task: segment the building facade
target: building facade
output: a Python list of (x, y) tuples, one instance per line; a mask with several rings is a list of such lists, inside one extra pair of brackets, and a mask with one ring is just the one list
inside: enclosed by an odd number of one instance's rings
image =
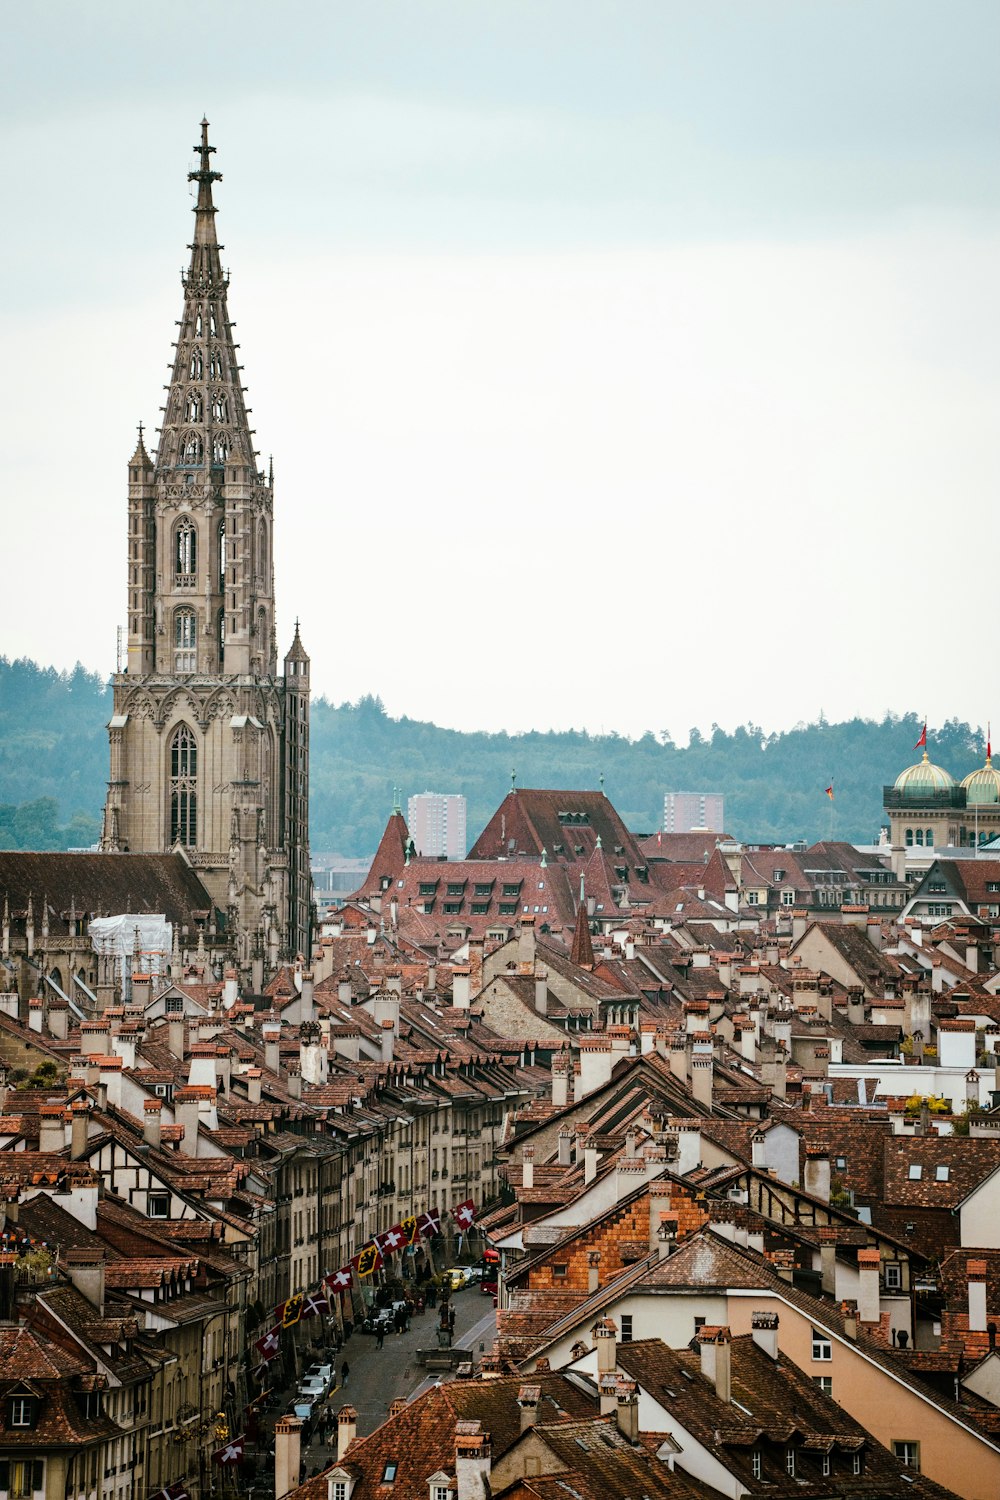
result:
[(226, 917), (236, 958), (245, 965), (255, 953), (274, 963), (279, 956), (308, 950), (310, 891), (308, 829), (309, 662), (297, 633), (280, 671), (277, 658), (273, 560), (273, 473), (259, 468), (227, 303), (228, 273), (222, 269), (211, 186), (222, 175), (211, 169), (207, 122), (203, 122), (196, 182), (195, 232), (183, 284), (184, 299), (157, 450), (150, 457), (141, 430), (128, 473), (128, 656), (126, 669), (114, 676), (114, 713), (109, 726), (111, 767), (101, 847), (107, 852), (183, 850)]
[(430, 858), (441, 857), (453, 860), (464, 860), (467, 852), (466, 799), (463, 795), (428, 792), (409, 797), (407, 819), (409, 831), (418, 855)]
[(722, 833), (724, 829), (724, 797), (723, 793), (677, 791), (666, 793), (664, 797), (664, 812), (663, 831), (669, 833), (680, 833), (706, 829)]

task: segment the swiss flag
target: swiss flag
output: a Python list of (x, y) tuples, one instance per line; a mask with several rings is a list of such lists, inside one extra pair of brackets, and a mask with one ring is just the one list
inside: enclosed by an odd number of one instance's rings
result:
[(474, 1201), (469, 1199), (454, 1207), (451, 1214), (461, 1230), (465, 1230), (472, 1226), (475, 1219), (475, 1210)]
[(213, 1462), (222, 1466), (242, 1464), (244, 1453), (244, 1435), (232, 1439), (220, 1449), (213, 1452)]
[(432, 1210), (417, 1216), (417, 1232), (423, 1238), (428, 1238), (440, 1233), (441, 1220), (439, 1211)]
[(384, 1233), (374, 1235), (374, 1241), (384, 1259), (403, 1248), (407, 1242), (401, 1226), (398, 1225)]
[(325, 1284), (331, 1291), (343, 1293), (351, 1289), (353, 1282), (352, 1268), (349, 1265), (325, 1277)]
[(327, 1299), (320, 1288), (304, 1298), (301, 1314), (302, 1320), (326, 1313), (328, 1309)]
[(922, 748), (926, 748), (927, 742), (927, 723), (925, 719), (920, 736), (914, 746), (913, 749)]
[(280, 1346), (280, 1326), (271, 1329), (263, 1338), (255, 1342), (254, 1346), (265, 1363), (269, 1362), (278, 1354)]

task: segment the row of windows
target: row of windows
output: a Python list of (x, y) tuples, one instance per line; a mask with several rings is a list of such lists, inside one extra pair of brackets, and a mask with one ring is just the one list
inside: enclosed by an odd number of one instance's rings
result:
[(934, 847), (934, 832), (933, 828), (921, 829), (906, 828), (905, 833), (905, 846)]
[[(198, 554), (198, 529), (194, 520), (185, 516), (178, 523), (175, 530), (173, 552), (175, 580), (187, 583), (196, 581)], [(267, 528), (262, 520), (257, 527), (256, 546), (253, 561), (253, 572), (260, 579), (266, 579), (269, 574), (269, 562)], [(219, 586), (224, 587), (227, 569), (227, 544), (225, 520), (221, 520), (218, 529)], [(138, 555), (133, 547), (133, 556)]]

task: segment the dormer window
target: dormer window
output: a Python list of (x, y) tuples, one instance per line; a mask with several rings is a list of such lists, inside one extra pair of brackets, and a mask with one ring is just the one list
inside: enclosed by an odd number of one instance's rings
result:
[(391, 1484), (395, 1482), (398, 1469), (398, 1465), (397, 1461), (391, 1459), (386, 1461), (380, 1482), (383, 1484)]
[(30, 1428), (34, 1425), (37, 1401), (34, 1396), (26, 1394), (15, 1394), (10, 1401), (10, 1428)]

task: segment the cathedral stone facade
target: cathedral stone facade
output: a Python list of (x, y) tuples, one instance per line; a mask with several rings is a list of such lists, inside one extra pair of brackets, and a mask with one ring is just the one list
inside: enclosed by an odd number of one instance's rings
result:
[(159, 444), (150, 457), (141, 432), (128, 468), (128, 667), (114, 676), (114, 714), (109, 726), (111, 768), (101, 848), (109, 852), (182, 850), (225, 917), (234, 957), (243, 967), (262, 957), (266, 966), (308, 948), (311, 900), (308, 844), (309, 662), (297, 632), (279, 673), (275, 629), (273, 555), (273, 472), (263, 472), (254, 448), (227, 302), (228, 276), (221, 263), (211, 187), (222, 175), (212, 170), (207, 121), (202, 123), (199, 169), (188, 175), (197, 185), (194, 234)]

